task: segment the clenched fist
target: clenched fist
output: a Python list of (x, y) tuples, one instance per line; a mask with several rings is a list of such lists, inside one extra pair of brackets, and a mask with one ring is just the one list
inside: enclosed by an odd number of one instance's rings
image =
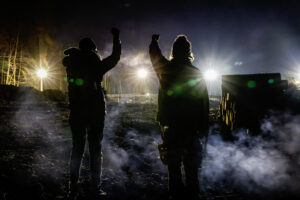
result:
[(111, 29), (111, 32), (113, 36), (118, 37), (120, 33), (120, 30), (114, 27)]
[(159, 40), (160, 35), (158, 34), (153, 34), (152, 36), (152, 40), (156, 40), (155, 41)]

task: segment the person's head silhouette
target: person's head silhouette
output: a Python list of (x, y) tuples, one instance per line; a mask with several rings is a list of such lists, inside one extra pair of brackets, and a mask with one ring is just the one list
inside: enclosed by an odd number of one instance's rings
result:
[(94, 42), (91, 38), (85, 38), (81, 39), (79, 43), (79, 47), (81, 50), (88, 51), (92, 50), (95, 51), (97, 50), (97, 48)]
[(172, 47), (171, 55), (171, 59), (183, 61), (188, 61), (192, 62), (194, 59), (193, 55), (191, 51), (191, 44), (185, 35), (178, 35), (175, 40)]

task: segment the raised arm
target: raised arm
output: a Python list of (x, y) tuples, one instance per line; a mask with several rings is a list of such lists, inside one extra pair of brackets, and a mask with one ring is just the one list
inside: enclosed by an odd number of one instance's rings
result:
[(102, 62), (104, 69), (104, 73), (105, 73), (111, 69), (116, 66), (116, 65), (120, 59), (121, 51), (121, 42), (119, 38), (120, 30), (116, 29), (118, 28), (113, 28), (112, 27), (111, 32), (113, 36), (113, 47), (112, 54), (104, 59), (103, 58)]
[(160, 73), (160, 72), (165, 65), (169, 62), (162, 54), (158, 44), (159, 36), (160, 35), (155, 34), (153, 36), (152, 34), (152, 39), (151, 43), (149, 47), (149, 51), (150, 57), (153, 67), (156, 72), (156, 73)]

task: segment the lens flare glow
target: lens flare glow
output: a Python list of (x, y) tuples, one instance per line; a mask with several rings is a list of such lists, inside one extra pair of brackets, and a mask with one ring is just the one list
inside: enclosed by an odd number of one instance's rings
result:
[(41, 78), (46, 78), (47, 76), (47, 71), (44, 69), (40, 69), (36, 71), (37, 76)]
[(204, 74), (204, 78), (209, 81), (211, 81), (216, 80), (217, 76), (217, 72), (213, 70), (207, 70)]
[(148, 73), (145, 69), (139, 69), (137, 73), (137, 76), (142, 79), (147, 77)]

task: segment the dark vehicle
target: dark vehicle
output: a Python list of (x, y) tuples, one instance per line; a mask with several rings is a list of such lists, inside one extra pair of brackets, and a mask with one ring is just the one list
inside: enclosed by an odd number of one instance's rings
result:
[(287, 109), (287, 96), (286, 91), (288, 87), (287, 81), (281, 79), (281, 75), (278, 73), (270, 73), (266, 74), (233, 75), (222, 75), (222, 95), (220, 107), (220, 117), (227, 133), (239, 128), (243, 128), (247, 129), (247, 132), (255, 133), (259, 133), (260, 129), (260, 121), (271, 111), (278, 111)]

